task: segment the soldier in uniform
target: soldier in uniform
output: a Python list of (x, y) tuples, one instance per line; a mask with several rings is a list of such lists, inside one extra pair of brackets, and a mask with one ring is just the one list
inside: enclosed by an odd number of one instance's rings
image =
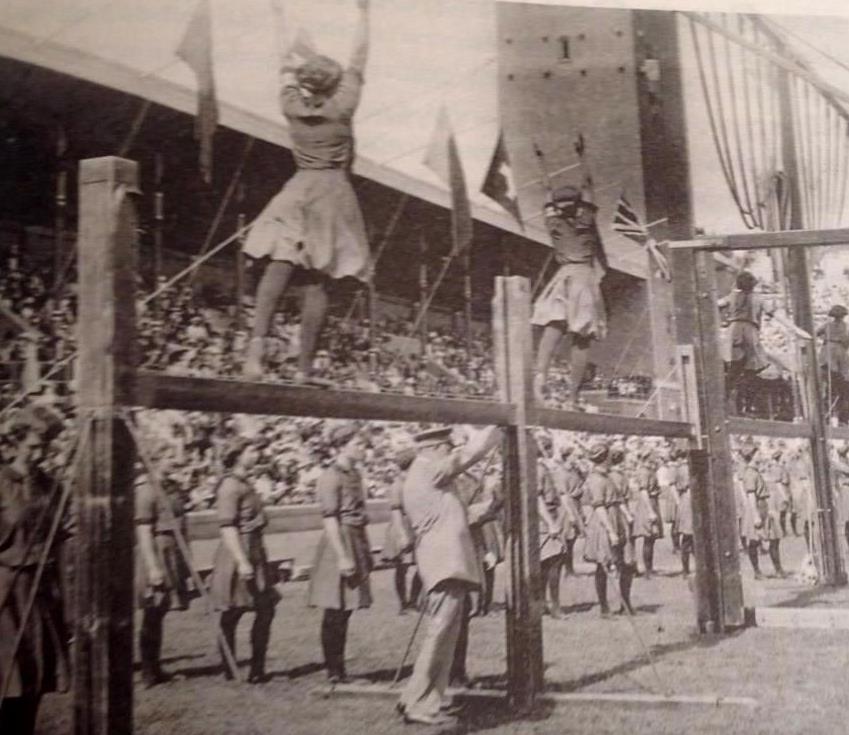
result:
[[(350, 171), (354, 156), (353, 117), (359, 103), (369, 44), (368, 0), (358, 0), (360, 15), (350, 62), (346, 70), (334, 60), (293, 44), (283, 59), (280, 102), (288, 123), (297, 172), (263, 210), (247, 238), (244, 251), (253, 258), (271, 257), (257, 289), (256, 312), (243, 373), (248, 377), (261, 377), (266, 338), (277, 304), (291, 282), (304, 286), (297, 382), (320, 382), (311, 374), (315, 350), (328, 305), (327, 282), (348, 277), (367, 280), (369, 265), (369, 248), (362, 214), (350, 181)], [(297, 55), (309, 57), (297, 64)], [(280, 16), (281, 33), (286, 25)]]
[(324, 531), (319, 541), (309, 587), (308, 600), (310, 606), (322, 608), (321, 639), (328, 679), (331, 684), (348, 682), (345, 666), (345, 650), (349, 620), (354, 609), (371, 607), (372, 599), (369, 577), (373, 565), (367, 531), (366, 496), (358, 466), (364, 460), (369, 441), (357, 423), (340, 424), (329, 433), (329, 446), (337, 452), (332, 464), (326, 468), (318, 481), (316, 491), (323, 518)]
[(143, 611), (139, 636), (139, 646), (141, 658), (142, 679), (146, 688), (170, 680), (171, 676), (163, 671), (160, 663), (164, 619), (169, 609), (186, 610), (189, 604), (188, 567), (178, 548), (175, 537), (178, 532), (185, 536), (184, 503), (177, 493), (171, 493), (166, 497), (157, 496), (145, 472), (137, 475), (135, 486), (135, 516), (137, 548), (135, 577), (137, 605)]
[(560, 266), (535, 303), (532, 316), (532, 324), (543, 328), (538, 347), (534, 385), (537, 400), (544, 401), (543, 389), (546, 385), (551, 362), (566, 335), (571, 335), (570, 368), (570, 409), (580, 411), (579, 392), (586, 373), (590, 344), (595, 339), (603, 339), (606, 333), (606, 314), (599, 283), (608, 266), (595, 220), (596, 206), (588, 200), (588, 189), (581, 190), (570, 185), (554, 191), (544, 210), (546, 226), (551, 237), (556, 259)]
[[(12, 461), (0, 469), (0, 686), (6, 693), (0, 705), (0, 732), (28, 735), (34, 732), (38, 708), (43, 694), (54, 691), (66, 691), (69, 683), (68, 639), (62, 608), (62, 591), (53, 554), (43, 570), (32, 608), (25, 623), (22, 618), (34, 588), (50, 522), (38, 523), (44, 513), (48, 519), (55, 510), (49, 506), (51, 481), (43, 472), (43, 458), (62, 428), (61, 418), (47, 407), (34, 405), (20, 409), (12, 420), (9, 433), (13, 437), (14, 455)], [(22, 631), (22, 636), (16, 650), (13, 646)]]
[(633, 538), (642, 538), (642, 556), (646, 579), (650, 578), (654, 571), (654, 542), (663, 535), (660, 506), (660, 488), (650, 446), (643, 445), (638, 451), (639, 464), (635, 476), (634, 493), (631, 504), (634, 519), (633, 530)]
[(481, 584), (481, 570), (471, 533), (466, 509), (455, 491), (454, 482), (461, 473), (482, 459), (500, 441), (501, 433), (497, 428), (486, 429), (472, 437), (462, 448), (454, 450), (451, 428), (424, 431), (416, 436), (418, 453), (407, 474), (402, 493), (403, 508), (412, 524), (416, 538), (416, 558), (426, 595), (427, 631), (411, 676), (401, 697), (398, 707), (407, 722), (442, 725), (453, 724), (456, 720), (445, 710), (449, 703), (445, 695), (461, 629), (467, 619), (465, 613), (469, 592)]
[[(252, 653), (248, 678), (248, 683), (262, 683), (268, 679), (265, 670), (266, 656), (271, 626), (279, 596), (275, 587), (277, 580), (276, 572), (269, 563), (263, 539), (263, 530), (267, 522), (262, 500), (248, 480), (259, 456), (260, 448), (256, 440), (239, 436), (221, 452), (224, 474), (216, 490), (217, 513), (220, 527), (221, 542), (215, 553), (210, 583), (210, 594), (217, 610), (221, 610), (220, 627), (224, 640), (235, 658), (235, 634), (238, 623), (243, 614), (250, 611), (255, 613), (251, 634)], [(222, 651), (225, 678), (233, 678)]]

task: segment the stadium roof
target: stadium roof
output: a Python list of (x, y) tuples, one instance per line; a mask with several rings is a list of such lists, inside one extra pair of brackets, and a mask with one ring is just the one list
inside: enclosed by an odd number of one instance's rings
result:
[[(490, 0), (372, 0), (372, 49), (362, 103), (356, 119), (358, 151), (356, 174), (442, 206), (449, 206), (448, 187), (422, 162), (440, 107), (448, 108), (459, 146), (476, 219), (548, 245), (548, 238), (537, 217), (529, 222), (524, 233), (510, 214), (479, 192), (499, 131), (498, 118), (495, 3)], [(195, 75), (174, 54), (197, 0), (6, 0), (0, 4), (0, 55), (43, 67), (139, 96), (188, 114), (196, 111)], [(221, 125), (288, 148), (288, 132), (277, 105), (277, 45), (270, 0), (212, 0), (214, 64)], [(356, 10), (355, 0), (283, 0), (289, 27), (306, 29), (320, 50), (343, 60), (348, 58)], [(645, 254), (628, 241), (615, 243), (611, 265), (632, 275), (645, 276)]]

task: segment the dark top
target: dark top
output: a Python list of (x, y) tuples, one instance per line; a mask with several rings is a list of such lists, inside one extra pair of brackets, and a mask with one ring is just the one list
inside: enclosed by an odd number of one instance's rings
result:
[(298, 169), (322, 169), (349, 168), (354, 158), (354, 140), (352, 126), (352, 119), (359, 102), (362, 83), (362, 72), (350, 67), (343, 73), (337, 89), (329, 98), (312, 100), (304, 97), (299, 88), (291, 84), (284, 86), (281, 95), (282, 110), (289, 124), (293, 155)]
[(360, 473), (354, 469), (346, 470), (334, 464), (326, 469), (319, 479), (316, 488), (317, 499), (321, 509), (323, 517), (337, 517), (340, 524), (361, 527), (368, 524), (365, 505), (365, 494)]
[(159, 497), (145, 477), (141, 477), (136, 481), (135, 490), (135, 524), (140, 525), (151, 525), (153, 535), (168, 534), (173, 534), (178, 526), (182, 529), (184, 525), (185, 506), (181, 498), (174, 494), (169, 494), (166, 500)]
[(572, 222), (563, 217), (555, 216), (546, 217), (545, 223), (552, 241), (557, 260), (561, 264), (591, 264), (601, 247), (599, 235), (591, 212), (587, 208), (579, 220)]
[(222, 527), (235, 526), (240, 533), (246, 534), (259, 531), (264, 528), (267, 522), (262, 501), (260, 497), (253, 487), (240, 478), (233, 475), (226, 475), (221, 481), (217, 489), (217, 501), (219, 525)]
[(594, 508), (612, 505), (616, 493), (616, 489), (609, 477), (606, 469), (599, 467), (594, 467), (589, 474), (586, 480), (585, 489), (589, 496), (591, 506)]

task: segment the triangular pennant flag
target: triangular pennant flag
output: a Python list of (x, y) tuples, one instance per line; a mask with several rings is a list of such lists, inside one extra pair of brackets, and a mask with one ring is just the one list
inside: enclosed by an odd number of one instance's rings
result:
[(211, 12), (209, 0), (199, 0), (195, 8), (176, 51), (176, 55), (190, 67), (196, 76), (198, 93), (198, 104), (195, 125), (195, 137), (200, 143), (199, 164), (204, 181), (210, 183), (212, 174), (212, 158), (213, 138), (218, 121), (218, 112), (213, 71), (212, 30)]
[(449, 185), (452, 205), (452, 225), (453, 255), (458, 255), (471, 243), (473, 235), (473, 224), (470, 205), (461, 161), (447, 111), (443, 106), (439, 113), (434, 131), (423, 162)]
[(497, 203), (515, 218), (521, 227), (523, 227), (510, 159), (504, 140), (503, 132), (499, 132), (495, 149), (481, 189), (482, 193)]

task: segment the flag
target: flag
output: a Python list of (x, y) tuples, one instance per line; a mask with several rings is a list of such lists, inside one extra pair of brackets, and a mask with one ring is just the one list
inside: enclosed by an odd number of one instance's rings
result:
[(198, 93), (198, 103), (195, 124), (195, 138), (200, 142), (199, 162), (201, 173), (205, 182), (210, 183), (212, 174), (212, 154), (213, 138), (218, 120), (218, 109), (215, 91), (212, 51), (212, 28), (210, 4), (209, 0), (198, 0), (195, 8), (176, 51), (176, 55), (190, 67), (196, 76)]
[(473, 235), (473, 225), (465, 178), (456, 142), (446, 109), (442, 107), (438, 115), (435, 128), (423, 162), (437, 175), (448, 184), (451, 192), (453, 256), (459, 255), (471, 242)]
[(667, 281), (671, 280), (671, 273), (666, 256), (661, 251), (657, 242), (649, 233), (647, 228), (642, 222), (638, 214), (628, 201), (623, 192), (619, 197), (611, 226), (613, 230), (645, 247), (663, 277)]
[(498, 137), (495, 149), (481, 189), (482, 193), (494, 201), (515, 218), (522, 228), (523, 224), (519, 208), (516, 188), (509, 156), (504, 140), (503, 132), (500, 131)]

